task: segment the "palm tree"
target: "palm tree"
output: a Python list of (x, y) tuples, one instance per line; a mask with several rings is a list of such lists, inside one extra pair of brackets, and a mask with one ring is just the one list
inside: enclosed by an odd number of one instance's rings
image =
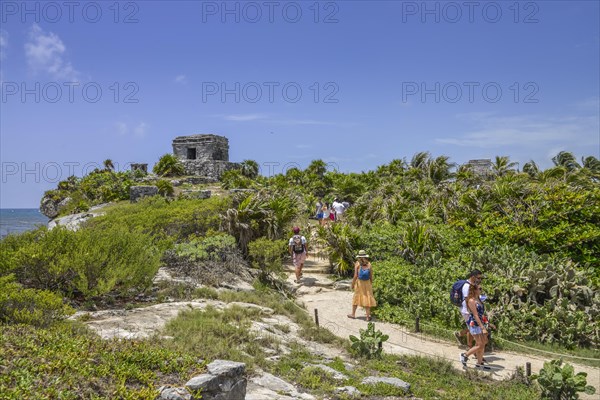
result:
[(510, 162), (509, 156), (496, 156), (495, 161), (492, 166), (492, 169), (495, 175), (502, 176), (506, 174), (510, 171), (514, 171), (514, 167), (518, 164), (515, 162)]
[(107, 159), (103, 162), (104, 168), (107, 171), (113, 171), (114, 169), (114, 165), (111, 159)]
[(424, 170), (426, 167), (429, 161), (431, 156), (429, 152), (419, 152), (414, 155), (413, 156), (409, 165), (412, 168)]
[(560, 151), (556, 156), (552, 158), (553, 163), (557, 166), (565, 167), (568, 172), (571, 172), (582, 167), (577, 163), (575, 156), (571, 153), (566, 151)]
[(531, 178), (535, 178), (540, 172), (538, 165), (532, 160), (531, 160), (523, 165), (523, 172), (528, 174)]
[(450, 170), (455, 167), (456, 163), (449, 162), (449, 157), (442, 155), (428, 162), (428, 176), (433, 182), (437, 184), (454, 176)]
[(308, 166), (305, 170), (305, 174), (309, 175), (313, 174), (320, 178), (324, 176), (327, 171), (326, 166), (327, 168), (327, 164), (322, 160), (318, 159), (319, 160), (313, 160)]
[(259, 171), (259, 166), (257, 162), (253, 160), (245, 160), (240, 163), (240, 170), (242, 175), (246, 177), (251, 179), (255, 179), (258, 175)]
[(376, 175), (381, 176), (391, 177), (396, 176), (402, 176), (406, 170), (407, 166), (406, 161), (401, 159), (393, 159), (389, 164), (383, 165), (378, 167), (376, 171)]
[(415, 179), (422, 179), (429, 175), (428, 169), (429, 163), (430, 165), (431, 156), (429, 152), (419, 152), (414, 154), (409, 164), (408, 175)]
[(600, 160), (593, 156), (589, 156), (584, 159), (582, 156), (582, 164), (583, 168), (586, 168), (591, 171), (595, 173), (600, 173)]

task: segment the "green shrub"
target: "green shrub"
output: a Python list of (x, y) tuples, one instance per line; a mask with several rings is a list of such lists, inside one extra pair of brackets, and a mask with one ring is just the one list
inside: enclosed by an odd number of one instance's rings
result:
[(542, 399), (559, 400), (571, 400), (580, 398), (578, 392), (584, 392), (589, 395), (595, 394), (595, 388), (591, 386), (587, 385), (587, 373), (584, 372), (574, 373), (574, 369), (570, 364), (566, 364), (562, 367), (562, 360), (553, 360), (544, 364), (544, 368), (540, 371), (539, 375), (533, 375), (531, 378), (537, 381), (542, 392)]
[(7, 261), (1, 266), (4, 273), (13, 272), (19, 282), (29, 287), (59, 291), (70, 297), (77, 294), (87, 297), (101, 295), (113, 290), (123, 292), (132, 287), (142, 288), (149, 284), (158, 269), (161, 255), (159, 251), (152, 243), (152, 238), (146, 234), (131, 231), (121, 225), (104, 229), (84, 228), (74, 232), (59, 226), (50, 231), (40, 229), (32, 235), (26, 236), (31, 239), (19, 241), (3, 248)]
[(360, 339), (353, 335), (348, 336), (351, 342), (352, 342), (351, 347), (358, 355), (368, 358), (380, 358), (382, 354), (382, 344), (389, 339), (389, 336), (384, 334), (380, 330), (375, 331), (375, 325), (373, 322), (369, 322), (366, 330), (361, 328), (359, 331)]
[(68, 197), (70, 200), (60, 211), (60, 215), (65, 215), (88, 211), (90, 207), (97, 204), (129, 199), (129, 190), (133, 182), (131, 172), (115, 172), (109, 169), (96, 169), (81, 179), (73, 176), (64, 181), (59, 182), (56, 190), (52, 190), (45, 192), (44, 197), (48, 197), (55, 201), (62, 201)]
[(0, 322), (8, 324), (26, 324), (33, 325), (37, 327), (44, 327), (48, 326), (52, 323), (75, 312), (72, 308), (64, 304), (61, 298), (56, 294), (46, 290), (25, 289), (19, 283), (15, 282), (15, 278), (13, 274), (5, 276), (0, 276)]
[(191, 235), (201, 236), (210, 230), (216, 231), (219, 227), (219, 213), (226, 209), (231, 201), (227, 198), (213, 197), (206, 199), (179, 199), (169, 202), (157, 196), (142, 199), (136, 203), (121, 204), (107, 211), (105, 215), (93, 218), (86, 223), (91, 226), (101, 229), (108, 229), (112, 226), (122, 226), (132, 231), (138, 231), (152, 235), (155, 241), (166, 240), (171, 243), (177, 241), (185, 240)]
[(220, 179), (222, 187), (225, 189), (237, 189), (248, 188), (252, 185), (252, 181), (249, 177), (244, 176), (240, 170), (228, 170), (223, 173)]
[(281, 273), (283, 269), (283, 257), (287, 254), (288, 250), (287, 241), (283, 240), (272, 240), (262, 237), (249, 243), (249, 258), (253, 267), (261, 270), (261, 278), (267, 278), (273, 274)]
[(180, 160), (176, 156), (172, 154), (164, 154), (159, 160), (153, 167), (153, 171), (156, 175), (170, 177), (182, 176), (185, 174), (185, 170), (184, 166)]
[(206, 237), (192, 237), (190, 241), (175, 245), (174, 249), (166, 252), (163, 258), (164, 265), (168, 267), (176, 276), (180, 276), (205, 285), (217, 286), (223, 283), (238, 279), (246, 263), (233, 237), (226, 234), (209, 232)]
[(156, 183), (158, 190), (159, 194), (164, 197), (172, 197), (174, 193), (174, 189), (173, 186), (170, 181), (162, 179)]
[(196, 237), (189, 241), (189, 242), (177, 244), (175, 247), (176, 254), (181, 257), (186, 257), (194, 261), (222, 261), (226, 259), (228, 255), (234, 252), (237, 252), (237, 245), (234, 237), (230, 235), (222, 233), (212, 234), (204, 237)]

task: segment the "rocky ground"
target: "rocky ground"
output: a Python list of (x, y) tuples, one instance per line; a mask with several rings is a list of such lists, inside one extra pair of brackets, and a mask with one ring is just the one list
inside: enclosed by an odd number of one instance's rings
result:
[[(277, 351), (271, 349), (271, 360), (275, 361), (289, 350), (289, 343), (298, 343), (325, 361), (340, 357), (347, 363), (347, 368), (351, 369), (354, 362), (344, 351), (334, 346), (308, 341), (299, 336), (300, 327), (286, 316), (275, 314), (274, 310), (248, 303), (233, 302), (229, 303), (207, 299), (198, 299), (189, 301), (170, 301), (141, 308), (98, 311), (92, 312), (79, 312), (73, 317), (83, 321), (103, 338), (116, 337), (126, 339), (143, 338), (158, 334), (168, 321), (176, 317), (181, 310), (203, 309), (209, 306), (222, 310), (234, 306), (245, 308), (260, 308), (261, 318), (253, 322), (251, 329), (258, 335), (269, 335), (280, 344)], [(309, 255), (300, 284), (294, 283), (293, 268), (289, 262), (285, 267), (288, 274), (287, 283), (290, 290), (295, 293), (297, 304), (311, 315), (317, 310), (320, 325), (341, 338), (347, 339), (349, 335), (358, 335), (361, 328), (366, 328), (367, 323), (359, 311), (356, 319), (347, 318), (346, 314), (350, 311), (352, 294), (349, 288), (349, 281), (333, 281), (328, 274), (330, 270), (327, 260), (314, 252)], [(389, 339), (384, 345), (384, 351), (390, 353), (424, 355), (448, 360), (458, 369), (463, 369), (457, 357), (461, 351), (457, 344), (417, 334), (396, 325), (375, 321), (377, 329), (388, 335)], [(249, 400), (271, 400), (316, 399), (312, 394), (300, 392), (294, 385), (268, 373), (260, 370), (248, 379), (245, 398)], [(517, 367), (524, 367), (527, 362), (531, 363), (533, 373), (537, 373), (548, 359), (542, 357), (510, 352), (497, 352), (485, 354), (493, 369), (488, 374), (494, 379), (505, 379), (511, 376)], [(588, 383), (600, 390), (600, 369), (574, 364), (576, 372), (583, 371), (588, 373)], [(154, 282), (191, 283), (184, 278), (172, 276), (168, 269), (161, 268)], [(248, 282), (242, 280), (228, 284), (227, 290), (254, 290)], [(339, 393), (350, 395), (357, 392), (355, 388), (343, 386), (344, 377), (340, 377)], [(598, 397), (582, 395), (581, 399), (590, 399)], [(280, 326), (287, 326), (286, 332), (281, 331)], [(340, 374), (332, 369), (330, 373)], [(330, 368), (324, 365), (317, 368)]]

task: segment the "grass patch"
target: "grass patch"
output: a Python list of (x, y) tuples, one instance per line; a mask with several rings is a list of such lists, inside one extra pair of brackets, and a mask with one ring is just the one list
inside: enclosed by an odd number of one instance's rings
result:
[(341, 347), (345, 347), (348, 341), (338, 337), (326, 329), (316, 327), (312, 317), (303, 309), (291, 300), (286, 298), (280, 293), (266, 286), (256, 282), (254, 286), (256, 290), (251, 292), (242, 292), (224, 291), (219, 293), (219, 300), (226, 302), (243, 302), (255, 304), (273, 309), (275, 313), (286, 316), (299, 325), (301, 329), (299, 335), (304, 339), (321, 343), (336, 344)]
[[(354, 368), (347, 368), (343, 361), (338, 359), (325, 364), (349, 377), (347, 381), (336, 381), (330, 374), (315, 367), (307, 367), (305, 363), (316, 364), (324, 362), (297, 346), (289, 355), (285, 356), (276, 364), (271, 367), (271, 372), (290, 382), (294, 382), (306, 390), (310, 390), (313, 395), (322, 396), (332, 396), (337, 386), (355, 386), (365, 395), (374, 396), (414, 396), (418, 398), (426, 398), (445, 399), (482, 398), (490, 400), (528, 400), (539, 397), (539, 393), (535, 387), (527, 385), (519, 379), (497, 382), (474, 372), (463, 373), (454, 369), (449, 362), (424, 357), (385, 355), (380, 360), (360, 360)], [(363, 385), (362, 380), (368, 376), (395, 377), (411, 384), (410, 393), (387, 384)]]
[(3, 399), (91, 399), (110, 398), (133, 399), (155, 399), (158, 387), (164, 384), (178, 384), (187, 380), (192, 374), (201, 372), (204, 366), (197, 363), (198, 357), (162, 347), (160, 341), (152, 340), (104, 340), (91, 333), (84, 327), (75, 323), (61, 323), (46, 329), (35, 329), (29, 326), (19, 325), (0, 325), (0, 391)]
[(209, 306), (204, 310), (196, 310), (182, 311), (177, 318), (169, 322), (165, 328), (165, 334), (175, 339), (165, 344), (168, 348), (188, 354), (195, 354), (207, 360), (224, 359), (246, 363), (248, 371), (252, 371), (255, 365), (264, 365), (266, 354), (262, 348), (267, 347), (274, 347), (272, 342), (267, 339), (258, 339), (255, 333), (250, 331), (252, 319), (259, 319), (261, 314), (259, 309), (246, 309), (234, 306), (221, 311)]

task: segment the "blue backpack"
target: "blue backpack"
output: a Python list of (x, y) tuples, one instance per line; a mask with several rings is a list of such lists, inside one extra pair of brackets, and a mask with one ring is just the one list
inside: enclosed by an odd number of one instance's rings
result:
[(462, 291), (464, 284), (468, 282), (467, 280), (459, 280), (453, 284), (450, 293), (450, 299), (453, 305), (457, 306), (458, 307), (462, 307), (462, 303), (464, 299)]

